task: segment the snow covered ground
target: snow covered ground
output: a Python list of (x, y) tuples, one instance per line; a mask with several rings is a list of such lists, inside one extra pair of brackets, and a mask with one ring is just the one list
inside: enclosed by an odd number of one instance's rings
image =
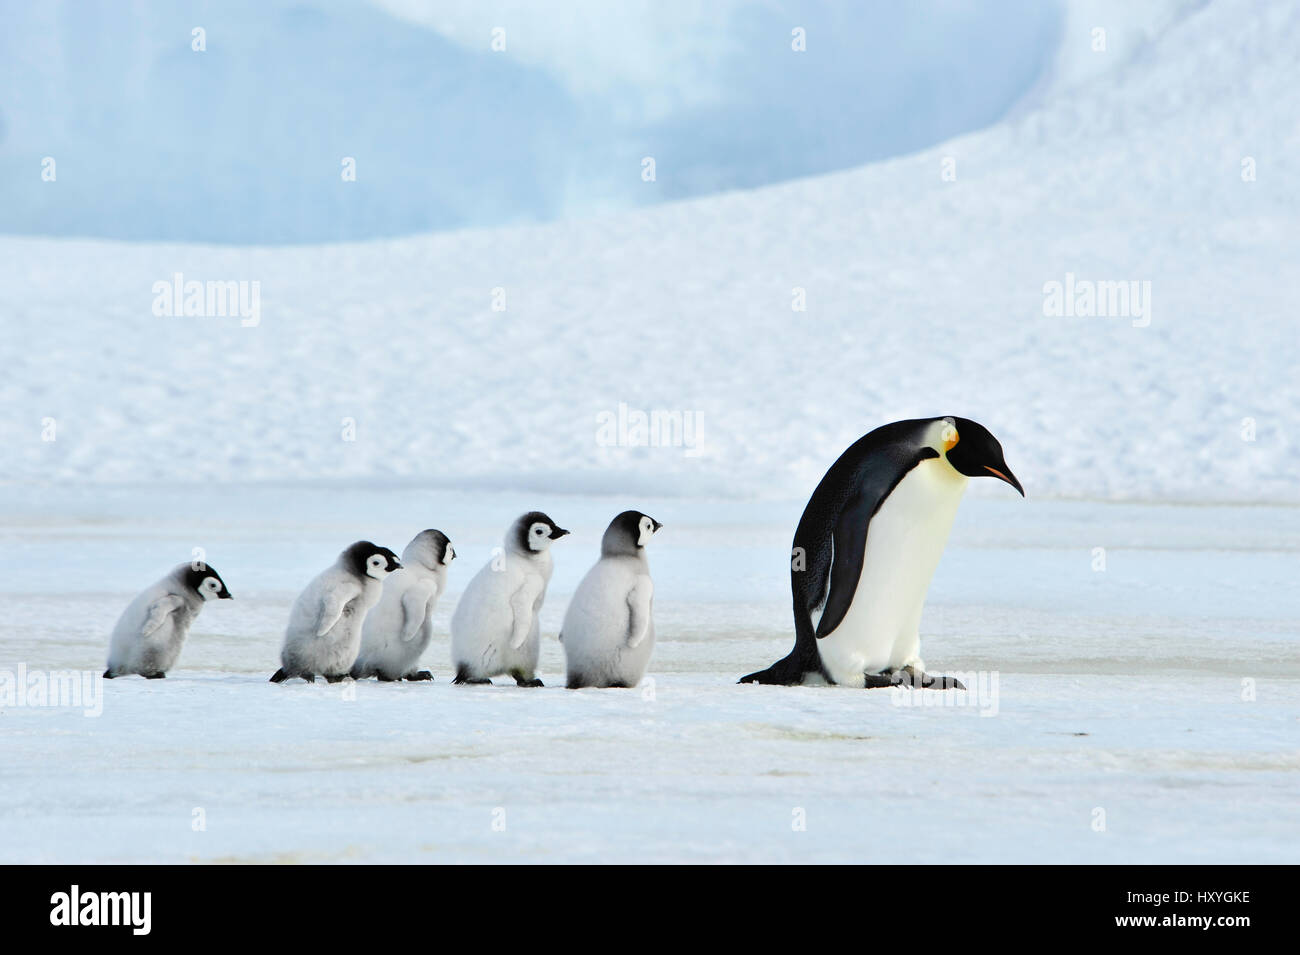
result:
[[(274, 249), (0, 237), (0, 671), (102, 670), (110, 626), (131, 595), (201, 546), (237, 598), (205, 610), (170, 678), (105, 683), (98, 717), (72, 707), (0, 706), (0, 859), (11, 861), (299, 860), (1300, 862), (1300, 616), (1295, 303), (1299, 298), (1300, 7), (1172, 0), (1128, 15), (1126, 3), (1069, 4), (1056, 66), (1005, 121), (922, 152), (832, 175), (594, 219), (347, 244)], [(932, 670), (974, 675), (968, 694), (736, 687), (734, 679), (779, 657), (791, 645), (786, 554), (808, 491), (847, 443), (887, 420), (948, 412), (981, 420), (1001, 439), (1028, 500), (991, 481), (972, 483), (921, 627)], [(460, 557), (436, 617), (435, 685), (269, 685), (295, 590), (361, 536), (397, 549), (430, 524), (450, 533)], [(445, 626), (460, 590), (515, 515), (536, 506), (569, 527), (545, 612), (542, 690), (451, 688)], [(609, 517), (634, 505), (666, 523), (652, 546), (659, 645), (644, 689), (565, 692), (555, 631)], [(259, 283), (249, 316), (163, 316), (157, 289), (181, 281)], [(1050, 283), (1137, 282), (1143, 308), (1113, 317), (1050, 312)], [(644, 446), (636, 416), (660, 410), (684, 426), (661, 447)], [(1107, 50), (1091, 50), (1096, 26), (1109, 25)]]
[[(667, 525), (652, 545), (659, 640), (647, 685), (632, 691), (565, 691), (557, 632), (567, 597), (594, 556), (604, 520), (631, 501), (559, 496), (530, 499), (575, 531), (555, 549), (557, 572), (543, 617), (542, 689), (451, 687), (445, 626), (456, 598), (521, 503), (517, 495), (340, 487), (116, 488), (8, 499), (0, 523), (0, 648), (32, 669), (101, 668), (112, 621), (135, 589), (193, 546), (204, 546), (237, 598), (203, 610), (177, 670), (163, 682), (122, 678), (105, 684), (100, 717), (72, 708), (7, 708), (1, 717), (0, 808), (4, 861), (1072, 861), (1087, 862), (1300, 861), (1300, 821), (1293, 811), (1300, 772), (1300, 593), (1293, 575), (1300, 511), (1289, 507), (1210, 507), (972, 499), (964, 503), (923, 623), (925, 657), (934, 671), (980, 674), (969, 694), (736, 686), (735, 678), (782, 655), (791, 643), (784, 551), (801, 502), (752, 503), (681, 498), (636, 501)], [(360, 533), (397, 547), (428, 521), (449, 530), (461, 556), (435, 620), (441, 637), (426, 655), (435, 684), (268, 684), (294, 590)], [(1097, 546), (1106, 547), (1104, 572), (1093, 570)]]

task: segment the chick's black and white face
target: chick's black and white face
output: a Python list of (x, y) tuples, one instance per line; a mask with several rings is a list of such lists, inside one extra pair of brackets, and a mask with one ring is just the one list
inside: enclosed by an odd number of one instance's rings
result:
[(381, 581), (393, 570), (397, 569), (393, 564), (397, 563), (381, 553), (376, 553), (368, 557), (366, 563), (366, 572), (368, 576)]
[(545, 551), (553, 543), (550, 526), (542, 522), (534, 522), (530, 527), (527, 533), (527, 537), (529, 549), (536, 552)]
[(655, 521), (646, 515), (641, 515), (638, 525), (639, 533), (637, 542), (638, 546), (644, 547), (662, 525), (658, 525)]
[[(219, 599), (223, 597), (224, 586), (222, 582), (217, 578), (212, 576), (207, 576), (201, 582), (197, 589), (200, 595), (205, 601), (213, 599)], [(225, 596), (229, 596), (228, 592)]]
[(511, 548), (524, 553), (541, 553), (547, 551), (553, 542), (567, 535), (569, 531), (556, 525), (547, 514), (539, 511), (530, 511), (516, 520), (508, 533), (507, 544)]

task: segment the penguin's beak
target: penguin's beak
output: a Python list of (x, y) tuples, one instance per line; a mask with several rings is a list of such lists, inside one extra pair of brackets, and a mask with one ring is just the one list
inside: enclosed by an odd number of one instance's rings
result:
[(227, 591), (219, 595), (219, 599), (233, 599), (233, 595), (228, 591)]
[(1013, 487), (1024, 497), (1025, 493), (1018, 479), (1007, 469), (1005, 472), (991, 466), (986, 465), (985, 468), (991, 475), (1007, 483)]
[(551, 539), (555, 540), (570, 534), (569, 530), (561, 528), (554, 528), (551, 535)]
[(653, 530), (656, 534), (664, 526), (661, 522), (655, 521), (652, 519), (653, 526)]

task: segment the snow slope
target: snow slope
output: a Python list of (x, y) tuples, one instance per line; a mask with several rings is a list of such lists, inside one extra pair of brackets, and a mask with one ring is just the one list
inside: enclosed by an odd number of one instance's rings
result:
[[(801, 496), (842, 448), (870, 427), (899, 417), (953, 412), (980, 419), (1000, 437), (1030, 496), (1296, 502), (1294, 336), (1300, 134), (1294, 90), (1300, 78), (1300, 8), (1222, 0), (1188, 9), (1123, 64), (989, 129), (911, 156), (816, 179), (590, 220), (355, 244), (272, 249), (0, 238), (0, 311), (10, 332), (2, 342), (3, 478), (22, 481), (234, 481), (327, 479), (619, 492)], [(260, 281), (261, 320), (155, 317), (153, 285), (178, 273), (189, 279)], [(1151, 319), (1045, 316), (1044, 285), (1081, 279), (1150, 281)], [(695, 448), (609, 446), (597, 423), (620, 407), (698, 415)], [(1242, 181), (1242, 157), (1253, 157), (1257, 179)], [(41, 440), (45, 418), (57, 422), (57, 441)], [(955, 160), (956, 181), (941, 179), (945, 156)], [(807, 311), (791, 308), (803, 288)]]
[[(754, 3), (485, 3), (469, 0), (420, 5), (341, 0), (135, 0), (128, 5), (47, 0), (0, 4), (0, 233), (251, 244), (355, 240), (461, 227), (530, 222), (641, 205), (834, 170), (920, 148), (996, 120), (1037, 80), (1051, 54), (1059, 10), (1038, 0), (1006, 0), (994, 6), (942, 0), (897, 4), (785, 0)], [(650, 187), (640, 179), (644, 156), (656, 156), (665, 173)], [(57, 162), (57, 189), (40, 177), (46, 156)], [(792, 27), (806, 30), (807, 52), (792, 52)], [(343, 157), (355, 159), (355, 181), (341, 180)]]

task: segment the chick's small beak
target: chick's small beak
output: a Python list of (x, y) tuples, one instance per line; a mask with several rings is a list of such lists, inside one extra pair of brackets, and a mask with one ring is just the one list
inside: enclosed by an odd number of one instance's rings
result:
[(1020, 483), (1009, 470), (1004, 472), (986, 464), (985, 469), (994, 476), (1012, 486), (1024, 497), (1025, 493)]
[(557, 539), (570, 534), (569, 530), (561, 528), (555, 528), (551, 535), (552, 539)]

